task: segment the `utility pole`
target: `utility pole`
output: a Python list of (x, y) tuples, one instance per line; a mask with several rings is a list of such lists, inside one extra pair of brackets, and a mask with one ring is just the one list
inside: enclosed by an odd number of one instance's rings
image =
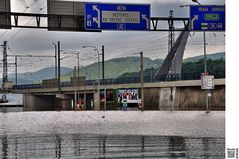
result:
[(141, 65), (140, 63), (141, 73), (141, 111), (144, 111), (144, 74), (143, 70), (144, 72), (143, 63), (143, 52), (140, 52), (140, 61)]
[[(169, 29), (168, 44), (168, 52), (170, 53), (172, 51), (175, 40), (175, 35), (173, 29), (174, 31), (174, 22), (175, 21), (171, 20), (169, 22)], [(175, 62), (174, 58), (169, 62), (171, 62), (170, 65), (170, 72), (169, 74), (171, 79), (169, 80), (172, 81), (172, 79), (175, 75), (176, 74), (175, 67)], [(172, 19), (173, 19), (173, 10), (170, 10), (169, 14), (169, 18)]]
[(7, 64), (8, 66), (7, 61), (7, 41), (4, 41), (3, 48), (3, 79), (2, 83), (5, 84), (3, 83), (8, 81), (8, 68)]
[[(174, 43), (174, 30), (173, 32), (174, 28), (174, 22), (172, 19), (169, 23), (169, 36), (168, 51), (170, 53), (172, 51)], [(175, 62), (174, 57), (171, 61), (170, 66), (170, 74), (169, 74), (171, 79), (170, 80), (170, 81), (175, 80), (176, 74), (175, 66)], [(171, 111), (175, 110), (174, 109), (173, 94), (173, 87), (170, 87), (170, 94), (169, 98), (171, 102)], [(170, 10), (169, 14), (169, 18), (173, 19), (173, 10)]]
[(79, 76), (80, 78), (79, 71), (80, 67), (79, 66), (79, 56), (80, 52), (77, 53), (78, 63), (78, 67), (77, 71), (78, 69), (77, 73), (78, 71), (77, 78), (78, 76), (77, 83), (77, 88), (78, 86), (77, 93), (77, 104), (79, 104)]
[[(105, 77), (105, 69), (104, 60), (105, 62), (104, 58), (105, 54), (104, 56), (104, 45), (102, 45), (102, 80), (104, 83), (105, 86), (105, 79), (104, 81)], [(106, 97), (106, 90), (104, 87), (104, 110), (108, 109), (106, 107), (107, 102)]]
[(53, 58), (54, 57), (55, 59), (55, 56), (48, 56), (40, 55), (36, 55), (24, 54), (26, 55), (22, 54), (15, 55), (17, 54), (13, 55), (7, 55), (7, 57), (14, 57), (15, 59), (15, 63), (8, 63), (8, 66), (10, 64), (14, 64), (15, 66), (15, 84), (16, 86), (18, 82), (17, 77), (18, 79), (17, 68), (17, 59), (18, 57), (23, 58), (23, 57), (28, 58), (36, 58), (36, 57), (40, 58), (44, 57), (49, 58)]
[[(203, 34), (204, 42), (204, 69), (205, 75), (208, 75), (207, 69), (207, 65), (206, 50), (206, 33), (204, 30)], [(205, 90), (206, 102), (206, 113), (210, 113), (209, 106), (208, 94), (209, 90), (207, 89)]]
[[(84, 80), (84, 109), (86, 110), (87, 105), (86, 105), (86, 97), (88, 96), (86, 95), (86, 73), (85, 73), (85, 80)], [(85, 69), (85, 68), (84, 68)], [(85, 71), (85, 70), (84, 71)]]
[(96, 110), (100, 110), (100, 54), (98, 49), (94, 46), (83, 46), (83, 48), (89, 47), (94, 48), (95, 51), (97, 51), (98, 57), (98, 70), (97, 68), (98, 74), (97, 84), (98, 83), (97, 89), (97, 93), (96, 98), (98, 100), (94, 100), (97, 101), (97, 104), (95, 105), (94, 106)]
[(61, 75), (60, 70), (61, 72), (60, 65), (60, 41), (58, 41), (58, 90), (60, 94), (61, 92), (61, 81), (60, 77)]
[(55, 79), (57, 79), (57, 44), (55, 43), (53, 43), (55, 50)]
[(99, 111), (100, 109), (100, 55), (98, 49), (96, 49), (98, 53), (98, 83), (97, 90), (98, 94), (97, 96), (98, 102), (98, 106), (97, 104)]
[(15, 56), (15, 84), (17, 87), (17, 80), (18, 82), (17, 77), (18, 79), (17, 74), (17, 56)]
[(104, 45), (102, 45), (102, 78), (103, 82), (105, 78), (105, 72), (104, 59)]
[[(207, 75), (208, 75), (207, 69), (207, 65), (206, 50), (206, 33), (207, 32), (203, 31), (203, 35), (204, 47), (204, 74)], [(209, 107), (208, 94), (209, 90), (207, 88), (205, 91), (206, 106), (206, 113), (210, 113)], [(194, 2), (198, 4), (199, 6), (203, 5), (197, 0), (192, 0), (192, 2)]]
[(72, 110), (76, 110), (77, 108), (77, 97), (76, 84), (76, 67), (74, 67), (73, 80), (74, 78), (74, 109)]

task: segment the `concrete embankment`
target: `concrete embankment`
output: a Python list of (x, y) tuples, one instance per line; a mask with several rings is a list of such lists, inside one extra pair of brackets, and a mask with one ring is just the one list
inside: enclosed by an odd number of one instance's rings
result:
[(117, 135), (147, 135), (170, 136), (206, 137), (225, 137), (225, 111), (214, 111), (208, 114), (203, 111), (146, 111), (143, 112), (139, 111), (80, 111), (76, 112), (68, 111), (62, 111), (60, 112), (31, 112), (9, 113), (0, 113), (0, 135), (28, 134), (30, 135), (41, 134), (71, 134), (75, 133), (80, 134), (94, 134)]

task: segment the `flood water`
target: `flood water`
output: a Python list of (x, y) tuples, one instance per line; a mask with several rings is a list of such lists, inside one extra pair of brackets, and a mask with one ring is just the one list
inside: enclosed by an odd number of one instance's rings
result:
[(200, 158), (219, 159), (223, 159), (224, 157), (225, 142), (224, 138), (195, 138), (181, 137), (159, 136), (115, 136), (92, 135), (73, 134), (69, 135), (58, 134), (54, 135), (36, 135), (32, 136), (20, 135), (11, 135), (13, 136), (4, 135), (0, 136), (0, 158), (4, 159), (8, 159), (12, 158), (16, 159), (39, 158), (64, 158), (68, 159), (73, 158), (80, 158), (84, 159), (89, 158), (161, 158), (168, 158), (172, 159), (176, 158), (185, 159), (183, 158), (194, 159)]
[(120, 158), (124, 159), (129, 158), (136, 158), (191, 159), (221, 159), (225, 158), (225, 117), (224, 112), (211, 112), (209, 115), (204, 112), (170, 112), (148, 111), (142, 112), (134, 111), (130, 112), (116, 111), (111, 111), (101, 112), (97, 111), (89, 112), (31, 112), (9, 113), (0, 113), (0, 159), (61, 159), (89, 159)]

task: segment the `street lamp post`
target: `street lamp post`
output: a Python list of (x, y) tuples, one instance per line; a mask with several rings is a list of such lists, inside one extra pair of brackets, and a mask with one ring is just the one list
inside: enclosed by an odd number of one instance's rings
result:
[[(67, 54), (73, 54), (77, 56), (77, 60), (78, 64), (77, 69), (77, 73), (78, 81), (80, 76), (79, 73), (80, 65), (79, 67), (80, 63), (80, 60), (79, 62), (80, 58), (80, 54), (79, 56), (80, 52), (71, 52), (69, 53), (64, 53)], [(77, 83), (77, 99), (76, 102), (77, 100), (76, 105), (77, 107), (77, 104), (80, 104), (78, 103), (79, 101), (79, 80)], [(75, 77), (74, 81), (76, 84), (76, 74)]]
[(201, 5), (201, 2), (200, 4), (198, 0), (192, 0), (192, 2), (196, 3), (200, 5)]
[(143, 52), (140, 52), (140, 66), (141, 72), (140, 70), (141, 74), (141, 111), (144, 111), (144, 71), (143, 73), (144, 69), (143, 63), (144, 65), (143, 58)]
[(55, 79), (57, 79), (57, 44), (55, 43), (51, 43), (54, 45), (55, 51)]
[(74, 81), (74, 102), (75, 102), (74, 106), (74, 110), (76, 110), (77, 106), (77, 97), (76, 84), (76, 67), (74, 67), (73, 75)]
[[(207, 76), (207, 65), (206, 50), (206, 33), (207, 32), (203, 31), (203, 35), (204, 47), (204, 72)], [(210, 90), (206, 89), (205, 91), (206, 105), (206, 110), (207, 108), (206, 113), (210, 113), (209, 107), (208, 96), (208, 91)], [(197, 0), (192, 0), (192, 2), (197, 3), (199, 5), (201, 5), (201, 3)]]
[[(84, 81), (84, 99), (85, 111), (87, 109), (86, 106), (86, 83), (85, 82), (87, 81)], [(86, 77), (86, 71), (84, 69), (85, 79)], [(80, 67), (83, 68), (83, 66)], [(82, 70), (83, 72), (83, 69)]]
[(78, 64), (78, 75), (77, 73), (78, 77), (77, 88), (78, 86), (77, 93), (77, 102), (79, 105), (79, 76), (80, 78), (79, 72), (79, 68), (80, 70), (79, 65), (79, 54), (81, 52), (77, 52), (79, 53), (76, 53), (77, 54)]
[(83, 46), (83, 48), (88, 48), (86, 47), (90, 48), (94, 48), (95, 51), (97, 51), (98, 57), (98, 71), (97, 69), (98, 73), (98, 77), (97, 82), (98, 82), (97, 91), (99, 95), (98, 98), (98, 107), (100, 110), (100, 54), (98, 49), (94, 46)]
[(61, 61), (60, 54), (61, 50), (60, 47), (61, 49), (60, 42), (60, 41), (57, 42), (58, 50), (57, 48), (58, 58), (58, 64), (57, 62), (58, 66), (58, 75), (57, 73), (58, 77), (58, 91), (60, 95), (61, 92), (61, 70), (60, 66), (61, 68), (60, 59)]

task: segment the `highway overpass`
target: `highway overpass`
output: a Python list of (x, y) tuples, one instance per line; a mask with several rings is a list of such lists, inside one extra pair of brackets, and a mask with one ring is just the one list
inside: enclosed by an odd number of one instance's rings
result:
[[(116, 84), (108, 82), (107, 84), (102, 84), (98, 86), (96, 83), (93, 83), (79, 86), (79, 88), (72, 83), (70, 84), (62, 83), (61, 92), (59, 92), (57, 85), (45, 87), (41, 84), (31, 85), (18, 86), (14, 92), (24, 94), (24, 111), (57, 110), (70, 110), (74, 109), (74, 99), (75, 89), (79, 93), (79, 97), (82, 101), (84, 99), (84, 95), (86, 96), (85, 103), (83, 110), (97, 110), (105, 108), (101, 101), (101, 107), (96, 107), (97, 103), (99, 100), (99, 93), (95, 90), (112, 90), (113, 94), (113, 99), (107, 102), (106, 110), (117, 110), (120, 105), (117, 100), (117, 90), (121, 88), (140, 88), (140, 83), (136, 82), (134, 83), (130, 83)], [(205, 97), (205, 91), (201, 89), (201, 80), (183, 80), (181, 81), (155, 82), (149, 82), (144, 84), (145, 110), (206, 110)], [(209, 101), (212, 110), (225, 110), (225, 79), (215, 79), (215, 89), (211, 91), (211, 96), (209, 97)], [(170, 95), (172, 95), (172, 99), (170, 99)]]

